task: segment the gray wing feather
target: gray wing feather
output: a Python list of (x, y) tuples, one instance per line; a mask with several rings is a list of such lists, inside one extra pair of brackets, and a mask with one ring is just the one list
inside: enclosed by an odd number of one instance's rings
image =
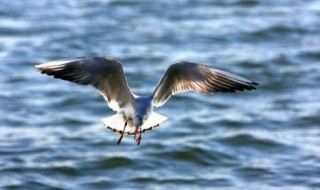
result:
[(231, 92), (247, 90), (251, 90), (255, 89), (254, 85), (259, 85), (256, 83), (240, 76), (220, 70), (204, 65), (195, 63), (187, 62), (180, 62), (172, 65), (168, 68), (154, 92), (153, 103), (156, 106), (161, 106), (173, 95), (179, 92), (188, 91), (194, 91), (201, 94), (217, 93), (222, 92)]
[(42, 64), (34, 66), (43, 74), (46, 74), (53, 77), (73, 82), (82, 85), (90, 85), (98, 89), (108, 103), (109, 107), (116, 111), (123, 107), (132, 100), (132, 95), (128, 87), (126, 79), (122, 68), (121, 63), (114, 59), (107, 57), (85, 57), (81, 58), (69, 59), (55, 61)]

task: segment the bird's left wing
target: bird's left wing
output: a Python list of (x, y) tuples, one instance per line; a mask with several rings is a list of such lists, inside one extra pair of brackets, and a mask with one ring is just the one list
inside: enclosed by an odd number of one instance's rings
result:
[(243, 91), (244, 90), (252, 90), (256, 88), (252, 85), (256, 85), (258, 84), (240, 76), (204, 65), (195, 63), (187, 62), (180, 62), (182, 63), (177, 63), (170, 66), (165, 73), (153, 94), (153, 105), (158, 107), (163, 105), (171, 96), (179, 92), (188, 91), (194, 91), (198, 93), (203, 94), (223, 92), (234, 92), (237, 90)]
[(90, 85), (98, 89), (108, 103), (109, 107), (116, 111), (123, 107), (128, 103), (131, 102), (133, 97), (128, 87), (126, 79), (122, 68), (121, 63), (116, 60), (109, 57), (83, 57), (81, 58), (69, 59), (54, 61), (34, 66), (43, 74), (46, 74), (57, 78), (73, 82), (78, 84), (85, 85)]

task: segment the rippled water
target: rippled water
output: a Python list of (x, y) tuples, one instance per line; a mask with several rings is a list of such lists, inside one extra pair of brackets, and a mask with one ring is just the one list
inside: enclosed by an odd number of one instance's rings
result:
[[(85, 1), (69, 0), (16, 1), (0, 0), (0, 189), (195, 189), (316, 189), (320, 187), (320, 87), (320, 2), (315, 0), (253, 0), (199, 1), (191, 0), (161, 1), (89, 0)], [(162, 127), (144, 135), (141, 146), (136, 146), (132, 137), (125, 137), (121, 146), (115, 145), (118, 137), (102, 127), (101, 118), (114, 114), (107, 106), (100, 94), (92, 88), (80, 86), (43, 76), (36, 72), (33, 65), (51, 60), (87, 55), (109, 55), (122, 61), (131, 89), (138, 94), (150, 93), (169, 64), (182, 60), (200, 62), (222, 69), (241, 74), (260, 83), (257, 91), (230, 94), (200, 95), (193, 93), (180, 94), (171, 99), (165, 106), (155, 110), (170, 118)]]

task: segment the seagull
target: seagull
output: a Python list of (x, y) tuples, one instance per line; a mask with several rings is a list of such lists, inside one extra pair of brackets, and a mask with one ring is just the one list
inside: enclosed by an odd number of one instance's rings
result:
[[(150, 95), (144, 96), (139, 96), (132, 93), (129, 89), (121, 63), (115, 59), (110, 57), (94, 56), (96, 57), (83, 57), (53, 61), (37, 65), (35, 65), (36, 69), (43, 74), (82, 85), (90, 85), (97, 89), (102, 95), (112, 110), (118, 112), (115, 115), (102, 119), (106, 128), (116, 134), (120, 134), (117, 144), (119, 145), (124, 135), (133, 135), (137, 145), (140, 145), (142, 134), (155, 128), (167, 120), (167, 117), (153, 112), (153, 107), (159, 107), (165, 104), (171, 96), (177, 93), (187, 91), (194, 91), (200, 94), (207, 94), (227, 92), (232, 92), (248, 90), (254, 90), (257, 83), (240, 76), (205, 65), (186, 61), (173, 64), (168, 68), (154, 91)], [(139, 134), (138, 138), (135, 137)]]

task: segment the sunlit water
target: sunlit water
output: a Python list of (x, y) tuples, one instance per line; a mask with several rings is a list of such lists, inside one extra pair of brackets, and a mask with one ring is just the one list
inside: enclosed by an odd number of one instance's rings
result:
[[(89, 0), (85, 1), (69, 0), (16, 1), (0, 0), (0, 189), (203, 189), (320, 189), (320, 38), (320, 2), (315, 0), (259, 0), (196, 1), (192, 0), (160, 1)], [(243, 75), (260, 83), (258, 90), (231, 94), (200, 95), (193, 93), (178, 94), (163, 107), (155, 110), (170, 118), (161, 127), (143, 135), (142, 145), (136, 146), (132, 137), (125, 137), (121, 146), (115, 145), (118, 137), (102, 127), (101, 118), (115, 114), (107, 106), (100, 94), (92, 88), (80, 86), (41, 75), (35, 71), (33, 65), (51, 60), (88, 55), (109, 55), (122, 61), (132, 91), (138, 94), (147, 94), (152, 92), (165, 70), (170, 64), (183, 60), (198, 62)]]

